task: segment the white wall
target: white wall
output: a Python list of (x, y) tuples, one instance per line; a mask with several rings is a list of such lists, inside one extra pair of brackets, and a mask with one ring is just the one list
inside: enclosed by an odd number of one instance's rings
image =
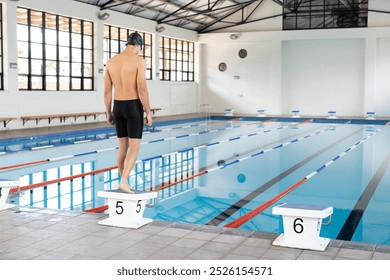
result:
[(339, 39), (335, 40), (307, 40), (283, 41), (283, 72), (282, 111), (286, 113), (294, 109), (300, 109), (302, 114), (311, 115), (326, 115), (329, 110), (336, 110), (338, 115), (351, 116), (357, 116), (362, 114), (364, 108), (363, 104), (364, 96), (364, 79), (365, 49), (364, 40), (360, 39)]
[[(211, 104), (212, 111), (221, 113), (226, 108), (234, 108), (236, 113), (255, 114), (258, 109), (266, 109), (266, 113), (273, 115), (281, 114), (290, 115), (292, 109), (300, 109), (302, 115), (326, 116), (328, 110), (336, 110), (338, 116), (364, 116), (366, 111), (376, 111), (378, 116), (390, 117), (390, 85), (388, 81), (390, 53), (389, 48), (390, 28), (382, 27), (349, 29), (260, 32), (239, 33), (239, 39), (231, 40), (228, 36), (232, 33), (205, 34), (200, 36), (199, 41), (203, 55), (201, 77), (201, 102)], [(248, 59), (244, 61), (238, 57), (237, 51), (242, 48), (248, 49)], [(226, 72), (217, 71), (219, 62), (227, 62), (228, 68)], [(234, 80), (234, 76), (240, 76), (240, 80)]]
[[(147, 81), (152, 108), (164, 108), (155, 115), (160, 116), (196, 112), (197, 107), (198, 82), (171, 82), (167, 81), (161, 82), (156, 75), (159, 71), (159, 63), (158, 59), (159, 49), (158, 35), (166, 36), (196, 42), (198, 37), (196, 32), (170, 26), (165, 26), (165, 30), (160, 34), (155, 31), (156, 22), (116, 12), (109, 11), (111, 17), (104, 22), (98, 19), (96, 15), (98, 11), (97, 7), (70, 0), (38, 0), (23, 0), (18, 2), (8, 1), (0, 1), (3, 5), (3, 13), (5, 17), (3, 22), (4, 28), (4, 63), (5, 89), (0, 94), (1, 117), (19, 117), (27, 115), (40, 115), (62, 113), (104, 111), (103, 94), (103, 74), (97, 70), (103, 69), (103, 29), (104, 23), (149, 33), (153, 35), (154, 50), (153, 55), (153, 80)], [(18, 91), (18, 74), (17, 69), (10, 69), (8, 66), (10, 62), (17, 62), (17, 52), (16, 29), (17, 24), (16, 15), (17, 6), (25, 7), (57, 14), (93, 21), (95, 25), (95, 89), (91, 91), (62, 91), (58, 92), (48, 91)], [(43, 120), (37, 125), (33, 122), (29, 122), (23, 127), (22, 120), (9, 122), (6, 129), (12, 129), (45, 126), (49, 125), (47, 121)], [(172, 97), (171, 89), (175, 90), (174, 85), (185, 85), (181, 89), (185, 98), (181, 99), (180, 104), (176, 104)], [(102, 115), (98, 119), (103, 122), (106, 116)], [(54, 120), (51, 125), (59, 124), (59, 120)], [(82, 117), (77, 122), (84, 123)], [(71, 119), (65, 123), (72, 124)], [(93, 121), (92, 117), (87, 121)]]

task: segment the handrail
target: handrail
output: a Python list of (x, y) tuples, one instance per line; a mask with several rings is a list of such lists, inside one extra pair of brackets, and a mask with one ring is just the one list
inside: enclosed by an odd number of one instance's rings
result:
[(385, 128), (390, 125), (390, 122), (387, 122), (382, 128), (377, 130), (364, 138), (331, 160), (324, 164), (316, 170), (311, 173), (307, 175), (291, 186), (284, 191), (280, 193), (253, 210), (242, 216), (225, 225), (224, 227), (231, 228), (236, 228), (242, 225), (250, 220), (269, 207), (274, 203), (301, 185), (333, 163), (354, 149), (373, 136), (377, 133), (381, 131)]

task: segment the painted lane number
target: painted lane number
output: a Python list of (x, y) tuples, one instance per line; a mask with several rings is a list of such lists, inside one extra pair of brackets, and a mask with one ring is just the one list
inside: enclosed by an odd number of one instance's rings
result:
[(297, 218), (294, 220), (293, 227), (295, 232), (299, 234), (303, 232), (304, 228), (302, 222), (303, 224), (303, 220), (301, 218)]
[[(123, 205), (122, 207), (123, 201), (117, 201), (116, 204), (116, 213), (119, 215), (123, 214), (124, 210)], [(137, 203), (136, 209), (136, 213), (140, 213), (140, 212), (142, 208), (141, 203), (140, 205), (141, 200), (138, 200)]]

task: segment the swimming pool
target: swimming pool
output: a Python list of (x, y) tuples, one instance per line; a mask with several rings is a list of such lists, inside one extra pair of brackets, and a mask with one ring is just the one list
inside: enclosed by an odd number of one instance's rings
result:
[[(235, 119), (213, 118), (207, 125), (201, 119), (194, 119), (189, 122), (159, 124), (156, 129), (144, 135), (139, 161), (130, 179), (131, 183), (141, 190), (160, 190), (157, 207), (146, 209), (146, 215), (155, 219), (221, 226), (226, 226), (288, 189), (300, 182), (296, 188), (240, 226), (241, 229), (271, 232), (282, 232), (282, 218), (272, 214), (272, 207), (284, 202), (313, 205), (332, 206), (334, 210), (330, 224), (321, 228), (321, 236), (338, 239), (390, 245), (390, 191), (390, 146), (385, 144), (390, 135), (390, 129), (384, 126), (386, 122), (348, 122), (344, 120), (324, 120), (288, 119), (270, 120), (254, 118)], [(14, 203), (41, 207), (86, 210), (104, 205), (106, 201), (96, 196), (98, 190), (116, 188), (119, 178), (115, 168), (116, 138), (107, 138), (98, 140), (37, 150), (22, 151), (17, 154), (5, 153), (0, 156), (0, 178), (21, 178), (22, 186), (41, 183), (42, 187), (27, 189), (12, 198)], [(1, 167), (16, 165), (22, 162), (30, 164), (20, 167), (1, 169)], [(63, 182), (56, 182), (57, 178), (69, 177), (73, 179)]]

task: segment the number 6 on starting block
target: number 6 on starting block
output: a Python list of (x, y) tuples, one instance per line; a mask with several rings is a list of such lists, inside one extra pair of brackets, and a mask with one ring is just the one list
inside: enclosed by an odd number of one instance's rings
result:
[(284, 234), (279, 235), (279, 237), (274, 240), (272, 244), (276, 246), (280, 246), (315, 250), (324, 251), (331, 240), (328, 238), (321, 238), (319, 235), (322, 223), (322, 218), (325, 218), (329, 216), (333, 213), (333, 208), (331, 207), (316, 206), (284, 203), (271, 209), (273, 214), (278, 214), (283, 216), (283, 222)]
[(152, 221), (153, 219), (143, 218), (143, 214), (148, 200), (157, 198), (157, 192), (149, 192), (135, 191), (135, 193), (131, 194), (126, 193), (119, 190), (109, 190), (105, 191), (99, 191), (98, 194), (99, 197), (103, 197), (108, 199), (109, 218), (99, 221), (98, 224), (105, 225), (128, 228), (138, 228)]

